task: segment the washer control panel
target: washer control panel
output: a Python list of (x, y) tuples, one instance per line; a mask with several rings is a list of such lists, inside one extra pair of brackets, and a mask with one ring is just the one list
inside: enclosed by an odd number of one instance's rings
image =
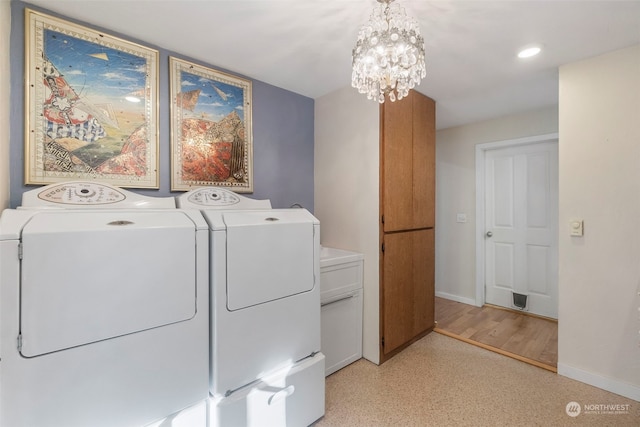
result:
[(70, 181), (62, 183), (53, 184), (23, 193), (21, 205), (18, 209), (99, 209), (124, 209), (135, 208), (176, 209), (175, 197), (154, 197), (142, 195), (107, 184), (89, 181)]
[(232, 192), (224, 189), (216, 188), (203, 188), (190, 193), (186, 200), (196, 205), (205, 206), (227, 206), (236, 204), (240, 202), (240, 198)]
[(97, 183), (85, 182), (72, 182), (50, 186), (38, 193), (38, 198), (45, 201), (55, 203), (70, 205), (98, 205), (115, 203), (124, 201), (127, 196), (113, 187)]

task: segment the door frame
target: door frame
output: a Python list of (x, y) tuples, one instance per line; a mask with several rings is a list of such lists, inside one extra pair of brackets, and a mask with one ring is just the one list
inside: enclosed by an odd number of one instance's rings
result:
[(533, 144), (559, 140), (559, 133), (547, 134), (493, 142), (477, 144), (475, 147), (476, 171), (476, 236), (475, 240), (476, 244), (476, 292), (475, 305), (479, 307), (483, 306), (485, 302), (485, 238), (484, 234), (485, 220), (485, 164), (486, 152), (489, 150)]

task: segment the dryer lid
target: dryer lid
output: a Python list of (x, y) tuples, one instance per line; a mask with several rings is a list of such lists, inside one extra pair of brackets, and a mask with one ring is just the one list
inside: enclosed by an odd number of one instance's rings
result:
[(315, 271), (319, 255), (315, 246), (313, 217), (305, 211), (297, 209), (286, 210), (230, 212), (223, 215), (227, 230), (227, 251), (226, 256), (227, 278), (227, 308), (232, 311), (241, 309), (312, 290), (315, 285)]
[(21, 296), (20, 313), (23, 357), (32, 357), (186, 320), (195, 316), (196, 305), (195, 226), (185, 213), (178, 211), (153, 212), (140, 210), (135, 212), (121, 211), (112, 212), (66, 211), (40, 211), (23, 227), (22, 238)]

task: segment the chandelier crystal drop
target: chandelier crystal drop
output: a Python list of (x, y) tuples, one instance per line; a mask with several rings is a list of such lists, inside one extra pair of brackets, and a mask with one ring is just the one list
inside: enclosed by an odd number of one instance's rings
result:
[(353, 59), (352, 86), (370, 99), (383, 103), (387, 94), (392, 102), (403, 98), (426, 76), (424, 42), (417, 21), (407, 15), (405, 9), (397, 3), (392, 4), (393, 0), (377, 0), (380, 4), (375, 7), (368, 22), (360, 28), (357, 42), (352, 52)]

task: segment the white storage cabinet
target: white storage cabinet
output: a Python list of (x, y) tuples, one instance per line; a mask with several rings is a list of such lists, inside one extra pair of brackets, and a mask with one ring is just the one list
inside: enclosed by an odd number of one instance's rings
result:
[(325, 368), (325, 375), (329, 375), (362, 357), (363, 275), (363, 254), (332, 248), (322, 247), (320, 258), (321, 321), (321, 350), (326, 359)]

